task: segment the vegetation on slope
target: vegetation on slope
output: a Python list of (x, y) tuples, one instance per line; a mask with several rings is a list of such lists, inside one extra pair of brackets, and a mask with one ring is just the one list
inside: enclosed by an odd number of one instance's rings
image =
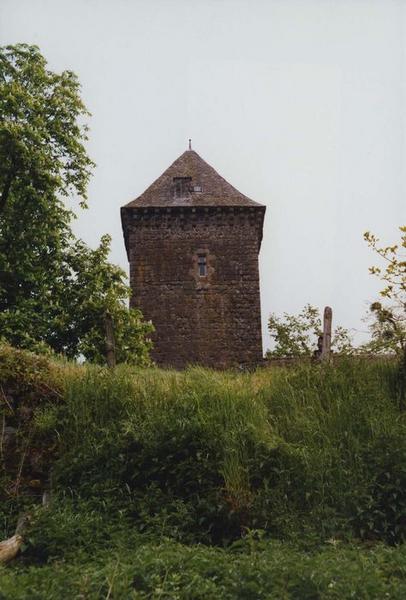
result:
[(242, 544), (225, 549), (194, 545), (186, 545), (167, 539), (153, 541), (133, 535), (126, 545), (120, 540), (108, 550), (80, 552), (66, 560), (53, 561), (40, 567), (23, 565), (0, 570), (1, 597), (10, 600), (58, 600), (62, 598), (94, 600), (104, 599), (127, 600), (131, 599), (212, 600), (251, 600), (288, 599), (306, 600), (331, 599), (340, 600), (354, 598), (403, 600), (406, 593), (406, 554), (404, 548), (391, 548), (379, 545), (367, 550), (354, 545), (336, 546), (329, 544), (310, 552), (305, 552), (292, 545), (276, 541), (258, 542), (247, 537)]
[[(404, 414), (399, 411), (397, 367), (389, 361), (343, 361), (333, 367), (317, 365), (265, 369), (252, 373), (218, 373), (195, 367), (183, 373), (121, 366), (113, 370), (54, 362), (4, 346), (0, 353), (0, 377), (5, 426), (14, 428), (15, 461), (8, 461), (7, 445), (2, 444), (2, 538), (12, 535), (19, 512), (30, 510), (31, 521), (22, 555), (2, 573), (2, 593), (11, 598), (25, 598), (26, 589), (39, 590), (36, 597), (56, 598), (65, 585), (72, 589), (71, 597), (103, 597), (118, 597), (231, 597), (256, 597), (274, 592), (277, 597), (347, 597), (343, 590), (371, 585), (395, 598), (392, 588), (399, 590), (406, 567), (406, 551), (389, 547), (403, 542), (406, 534), (406, 443)], [(46, 509), (40, 505), (40, 492), (49, 485), (49, 469), (52, 464), (52, 502)], [(52, 569), (57, 571), (48, 595), (42, 595)]]

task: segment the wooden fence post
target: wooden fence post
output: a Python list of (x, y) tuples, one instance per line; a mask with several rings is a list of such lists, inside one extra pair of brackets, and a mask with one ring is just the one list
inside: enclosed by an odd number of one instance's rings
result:
[(332, 324), (332, 309), (328, 306), (324, 308), (323, 325), (323, 340), (322, 344), (321, 357), (320, 357), (322, 361), (327, 361), (330, 359), (331, 351)]
[(111, 314), (106, 311), (104, 320), (105, 322), (106, 344), (106, 357), (107, 367), (111, 368), (116, 366), (116, 359), (115, 346), (114, 329), (113, 320)]

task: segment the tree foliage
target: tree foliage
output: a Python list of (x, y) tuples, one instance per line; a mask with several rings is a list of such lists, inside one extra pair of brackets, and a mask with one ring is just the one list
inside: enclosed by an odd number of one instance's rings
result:
[(101, 363), (105, 361), (105, 338), (104, 319), (107, 311), (112, 317), (114, 324), (117, 362), (125, 362), (144, 366), (149, 364), (149, 351), (151, 347), (150, 335), (154, 329), (151, 324), (143, 321), (141, 312), (137, 309), (128, 310), (126, 301), (130, 295), (130, 289), (126, 282), (126, 275), (122, 269), (108, 262), (108, 257), (110, 250), (110, 236), (104, 235), (97, 250), (91, 250), (80, 240), (70, 246), (66, 256), (61, 291), (69, 290), (61, 301), (65, 303), (60, 315), (66, 320), (59, 323), (59, 343), (62, 344), (61, 350), (74, 357), (78, 352), (91, 362)]
[[(273, 348), (266, 353), (268, 357), (276, 358), (312, 356), (317, 347), (318, 336), (322, 335), (322, 323), (319, 309), (309, 304), (308, 304), (296, 315), (292, 315), (285, 312), (281, 318), (274, 313), (269, 316), (268, 326), (271, 337), (273, 341)], [(344, 328), (339, 326), (335, 329), (332, 341), (332, 350), (338, 353), (349, 353), (352, 349), (352, 343), (350, 333)]]
[(372, 339), (367, 348), (375, 352), (395, 352), (404, 362), (406, 369), (406, 225), (399, 228), (401, 236), (399, 243), (389, 246), (381, 246), (379, 238), (369, 232), (364, 232), (364, 237), (370, 248), (383, 260), (383, 266), (373, 266), (369, 268), (370, 273), (379, 278), (384, 286), (380, 292), (383, 302), (377, 301), (372, 302), (370, 308), (373, 318), (370, 328)]
[(87, 126), (80, 120), (89, 114), (80, 97), (80, 86), (76, 75), (70, 71), (63, 71), (60, 75), (46, 69), (47, 63), (37, 47), (24, 44), (0, 48), (0, 212), (4, 211), (13, 190), (28, 193), (30, 201), (41, 201), (43, 193), (46, 197), (51, 189), (65, 196), (75, 191), (84, 205), (86, 198), (86, 189), (93, 164), (87, 155), (84, 144), (87, 139)]
[(106, 236), (102, 238), (99, 248), (92, 250), (74, 236), (71, 229), (72, 212), (65, 208), (63, 196), (74, 195), (82, 207), (86, 207), (86, 188), (93, 164), (86, 152), (87, 127), (83, 119), (89, 114), (80, 97), (80, 87), (76, 76), (68, 70), (58, 75), (47, 70), (45, 60), (36, 46), (19, 45), (0, 48), (0, 337), (18, 346), (36, 350), (50, 348), (71, 357), (82, 356), (101, 363), (104, 352), (104, 335), (103, 318), (106, 310), (112, 314), (116, 329), (118, 360), (145, 364), (148, 360), (150, 324), (144, 323), (138, 310), (127, 311), (126, 304), (129, 294), (124, 272), (107, 261), (111, 240)]

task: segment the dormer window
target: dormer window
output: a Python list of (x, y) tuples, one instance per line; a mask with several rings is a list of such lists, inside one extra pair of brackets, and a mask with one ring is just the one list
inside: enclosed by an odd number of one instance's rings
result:
[(199, 276), (202, 277), (206, 277), (207, 275), (207, 258), (205, 254), (199, 254), (198, 257), (198, 268)]
[(190, 177), (175, 177), (173, 178), (174, 186), (174, 194), (175, 198), (181, 198), (187, 196), (190, 190), (191, 179), (193, 179)]

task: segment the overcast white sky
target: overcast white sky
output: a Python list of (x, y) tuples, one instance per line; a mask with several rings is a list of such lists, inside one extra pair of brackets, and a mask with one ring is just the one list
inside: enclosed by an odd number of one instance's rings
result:
[(112, 260), (128, 270), (118, 208), (137, 196), (185, 150), (190, 136), (195, 150), (234, 186), (253, 199), (267, 205), (263, 244), (260, 257), (262, 312), (265, 346), (269, 343), (265, 325), (270, 312), (297, 312), (308, 302), (320, 307), (333, 306), (335, 322), (360, 332), (366, 328), (361, 320), (379, 287), (367, 270), (376, 261), (361, 236), (368, 228), (390, 243), (398, 238), (397, 227), (406, 223), (406, 119), (406, 0), (0, 0), (0, 44), (23, 42), (38, 44), (53, 70), (71, 69), (79, 74), (84, 99), (91, 112), (89, 152), (97, 164), (89, 190), (90, 211), (80, 213), (74, 230), (93, 247), (105, 231), (113, 235)]

